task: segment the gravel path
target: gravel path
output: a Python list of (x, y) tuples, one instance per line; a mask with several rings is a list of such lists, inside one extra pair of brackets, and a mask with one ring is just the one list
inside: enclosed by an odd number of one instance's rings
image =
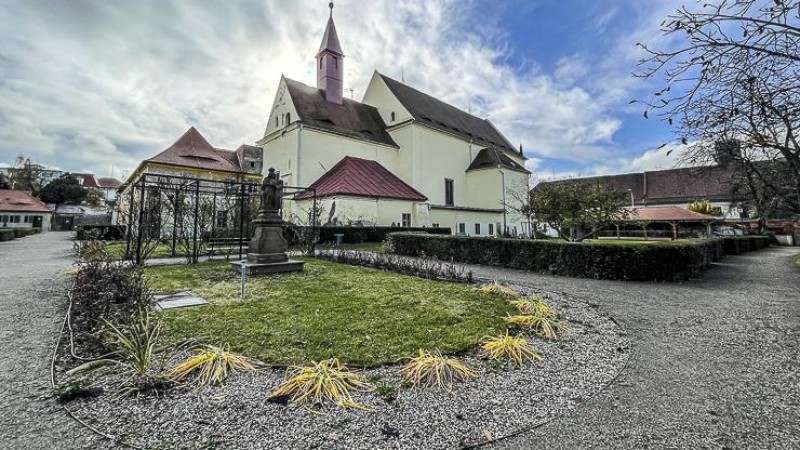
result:
[(790, 257), (799, 250), (795, 248), (772, 248), (739, 256), (728, 256), (700, 280), (676, 284), (628, 283), (564, 278), (474, 266), (475, 275), (496, 278), (508, 282), (575, 295), (601, 305), (600, 310), (614, 317), (628, 329), (633, 347), (628, 367), (612, 386), (571, 413), (533, 432), (493, 445), (491, 449), (583, 449), (698, 448), (721, 449), (800, 449), (800, 271), (791, 264)]
[(106, 448), (107, 444), (76, 425), (50, 398), (50, 362), (54, 344), (66, 306), (63, 294), (67, 284), (64, 274), (71, 264), (71, 233), (50, 232), (0, 243), (0, 353), (0, 391), (4, 400), (0, 403), (0, 449), (84, 449)]

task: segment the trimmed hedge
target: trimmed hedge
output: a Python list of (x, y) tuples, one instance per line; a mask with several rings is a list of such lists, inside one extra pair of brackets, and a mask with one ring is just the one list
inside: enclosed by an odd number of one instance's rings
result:
[(76, 227), (76, 238), (79, 240), (84, 240), (89, 232), (97, 232), (100, 240), (120, 240), (124, 239), (126, 231), (126, 226), (120, 225), (84, 225)]
[[(319, 243), (326, 243), (333, 242), (335, 238), (334, 234), (343, 234), (342, 243), (349, 243), (380, 242), (384, 241), (389, 233), (398, 232), (414, 232), (427, 233), (437, 235), (451, 235), (451, 229), (446, 227), (431, 228), (429, 227), (402, 227), (380, 226), (359, 227), (355, 226), (324, 226), (318, 228), (319, 234)], [(297, 233), (293, 231), (305, 227), (300, 227), (289, 224), (284, 224), (284, 237), (293, 244)]]
[(19, 238), (37, 234), (41, 231), (37, 228), (13, 228), (14, 236), (15, 238)]
[(758, 250), (768, 247), (770, 244), (771, 238), (770, 236), (752, 235), (744, 235), (740, 236), (728, 236), (724, 237), (724, 249), (726, 254), (734, 255), (738, 255), (746, 252)]
[(668, 281), (686, 279), (697, 275), (724, 256), (722, 239), (675, 241), (647, 245), (635, 244), (572, 243), (564, 241), (464, 237), (401, 233), (394, 233), (389, 236), (392, 253), (409, 256), (427, 256), (443, 260), (503, 267), (575, 277), (640, 281)]
[(15, 234), (13, 229), (0, 229), (0, 242), (13, 240), (15, 238)]

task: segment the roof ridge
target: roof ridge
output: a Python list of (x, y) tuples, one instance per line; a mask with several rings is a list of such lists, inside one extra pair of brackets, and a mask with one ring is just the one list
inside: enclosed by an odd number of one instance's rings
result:
[(406, 83), (399, 81), (379, 72), (378, 73), (381, 77), (401, 85), (416, 92), (431, 98), (437, 101), (450, 107), (458, 110), (476, 119), (488, 122), (488, 119), (482, 118), (475, 115), (436, 97), (431, 94), (427, 93), (416, 88)]

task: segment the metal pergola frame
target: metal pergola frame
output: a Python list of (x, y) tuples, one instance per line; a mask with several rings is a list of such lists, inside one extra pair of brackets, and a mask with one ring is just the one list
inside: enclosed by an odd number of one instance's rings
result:
[[(127, 195), (129, 206), (127, 213), (126, 253), (139, 266), (143, 261), (142, 249), (145, 230), (154, 224), (146, 222), (146, 212), (153, 213), (144, 207), (154, 191), (158, 193), (158, 202), (164, 199), (162, 196), (166, 190), (168, 200), (174, 201), (170, 242), (172, 256), (177, 256), (178, 228), (177, 222), (180, 193), (184, 193), (191, 201), (193, 210), (191, 215), (192, 229), (191, 263), (198, 263), (200, 248), (200, 241), (205, 230), (200, 230), (198, 219), (200, 215), (200, 198), (205, 197), (211, 199), (211, 214), (210, 239), (214, 239), (217, 228), (217, 206), (219, 198), (233, 199), (238, 209), (238, 216), (234, 228), (238, 229), (238, 255), (240, 259), (244, 257), (246, 245), (251, 233), (248, 213), (254, 216), (259, 206), (247, 210), (252, 201), (261, 197), (260, 182), (221, 180), (165, 174), (155, 174), (145, 173), (130, 186)], [(297, 186), (283, 186), (283, 199), (294, 200), (298, 195), (310, 192), (315, 212), (318, 206), (315, 188)], [(158, 208), (158, 243), (163, 242), (161, 218), (163, 213), (162, 208)], [(317, 227), (316, 221), (311, 222), (313, 236)], [(134, 225), (137, 233), (132, 233)], [(280, 215), (283, 219), (283, 208)]]

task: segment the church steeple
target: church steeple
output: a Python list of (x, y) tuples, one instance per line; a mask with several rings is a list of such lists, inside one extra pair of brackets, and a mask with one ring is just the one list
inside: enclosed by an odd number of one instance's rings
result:
[(317, 87), (325, 92), (326, 101), (333, 103), (341, 104), (343, 96), (343, 61), (344, 55), (341, 48), (333, 19), (332, 20), (333, 1), (329, 5), (331, 12), (323, 37), (317, 57)]

